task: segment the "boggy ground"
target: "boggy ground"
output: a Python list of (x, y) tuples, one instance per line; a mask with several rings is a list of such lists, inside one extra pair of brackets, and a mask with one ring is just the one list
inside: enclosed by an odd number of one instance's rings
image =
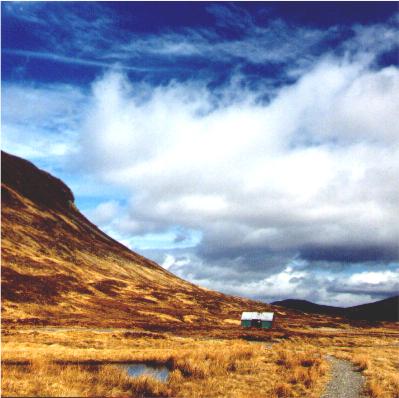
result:
[[(206, 334), (182, 337), (171, 334), (118, 329), (74, 329), (44, 328), (9, 330), (3, 331), (2, 359), (2, 382), (3, 396), (59, 396), (166, 397), (310, 397), (321, 397), (330, 376), (328, 355), (350, 360), (365, 377), (365, 396), (377, 398), (399, 398), (399, 338), (398, 325), (393, 323), (391, 327), (360, 328), (356, 327), (307, 329), (286, 331), (284, 337), (279, 333), (263, 331), (250, 336), (253, 341), (234, 338), (228, 339), (210, 338)], [(172, 370), (168, 383), (161, 383), (150, 377), (131, 378), (116, 364), (135, 361), (165, 364)]]

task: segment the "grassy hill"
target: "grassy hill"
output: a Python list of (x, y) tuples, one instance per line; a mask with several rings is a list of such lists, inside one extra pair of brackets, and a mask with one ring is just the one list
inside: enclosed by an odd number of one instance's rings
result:
[(300, 329), (305, 323), (307, 329), (344, 322), (333, 312), (331, 317), (325, 315), (309, 314), (304, 317), (300, 312), (204, 289), (179, 278), (148, 259), (130, 250), (104, 233), (79, 212), (75, 205), (73, 193), (62, 181), (21, 158), (2, 152), (2, 322), (5, 327), (38, 326), (61, 326), (109, 328), (114, 327), (160, 332), (199, 333), (217, 330), (221, 335), (240, 336), (247, 333), (256, 335), (256, 331), (243, 331), (240, 325), (241, 311), (276, 311), (276, 319), (274, 330)]
[(270, 305), (230, 296), (200, 288), (175, 276), (155, 263), (135, 253), (102, 232), (78, 211), (74, 203), (73, 193), (62, 181), (39, 169), (30, 162), (3, 152), (2, 157), (2, 315), (3, 325), (78, 325), (82, 326), (143, 328), (147, 330), (161, 330), (190, 329), (194, 323), (196, 328), (230, 327), (239, 324), (240, 312), (246, 310), (262, 311), (270, 310)]

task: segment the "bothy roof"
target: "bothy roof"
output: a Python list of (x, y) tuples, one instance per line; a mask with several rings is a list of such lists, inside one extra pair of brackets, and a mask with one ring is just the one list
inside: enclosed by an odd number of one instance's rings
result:
[(272, 321), (274, 316), (274, 313), (272, 312), (243, 312), (241, 318), (241, 320), (247, 320), (258, 319), (264, 321)]

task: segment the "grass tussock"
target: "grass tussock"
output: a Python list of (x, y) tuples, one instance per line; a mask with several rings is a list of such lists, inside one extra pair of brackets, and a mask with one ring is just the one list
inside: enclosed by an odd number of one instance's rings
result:
[(352, 361), (357, 367), (359, 371), (363, 371), (370, 368), (370, 361), (368, 357), (366, 355), (362, 354), (363, 355), (356, 355), (354, 356)]
[(201, 379), (209, 376), (226, 375), (230, 372), (235, 371), (240, 367), (241, 362), (249, 361), (255, 354), (256, 348), (248, 345), (249, 344), (239, 342), (225, 347), (218, 347), (218, 349), (214, 351), (210, 351), (206, 347), (190, 352), (185, 353), (182, 357), (172, 357), (172, 368), (180, 370), (181, 374), (185, 377), (191, 377)]
[(279, 382), (274, 386), (273, 391), (274, 396), (278, 398), (289, 398), (293, 396), (293, 392), (292, 387), (289, 383), (283, 382)]
[(365, 390), (369, 397), (374, 398), (399, 398), (399, 376), (397, 373), (397, 369), (393, 371), (387, 371), (383, 368), (380, 372), (371, 365), (370, 370), (363, 372), (366, 377), (366, 381)]
[(328, 365), (323, 357), (317, 349), (297, 341), (280, 344), (274, 352), (275, 363), (279, 366), (278, 370), (282, 380), (288, 380), (288, 385), (285, 381), (276, 386), (276, 396), (293, 396), (291, 391), (294, 386), (304, 394), (309, 394), (318, 383), (326, 374), (328, 370)]

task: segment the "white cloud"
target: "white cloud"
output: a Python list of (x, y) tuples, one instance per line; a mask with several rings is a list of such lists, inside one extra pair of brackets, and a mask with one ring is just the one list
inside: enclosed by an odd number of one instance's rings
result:
[(112, 223), (119, 214), (121, 210), (119, 203), (115, 200), (111, 200), (106, 202), (101, 203), (93, 209), (86, 211), (87, 217), (94, 223), (98, 225), (106, 225)]
[(390, 67), (377, 71), (372, 71), (361, 74), (358, 78), (351, 81), (346, 81), (347, 87), (338, 87), (342, 90), (339, 96), (335, 95), (335, 101), (327, 100), (325, 104), (318, 104), (314, 110), (321, 115), (314, 125), (314, 133), (323, 134), (329, 137), (337, 137), (341, 140), (356, 141), (372, 141), (391, 143), (397, 143), (398, 137), (398, 127), (396, 122), (399, 112), (399, 108), (397, 99), (399, 91), (399, 78), (397, 68)]
[(181, 259), (176, 259), (173, 255), (167, 254), (165, 257), (164, 261), (161, 264), (162, 267), (168, 270), (173, 266), (176, 268), (177, 267), (183, 267), (188, 264), (189, 264), (189, 259), (185, 258)]
[(363, 271), (365, 272), (356, 273), (350, 276), (347, 280), (347, 284), (351, 285), (364, 284), (371, 284), (376, 285), (389, 282), (394, 280), (398, 278), (398, 272), (388, 271), (372, 272), (374, 271)]
[(60, 158), (72, 154), (75, 149), (73, 142), (78, 138), (78, 127), (84, 114), (86, 95), (78, 88), (64, 84), (40, 86), (12, 83), (4, 83), (2, 87), (2, 146), (5, 150), (26, 158), (33, 159)]
[(354, 37), (344, 43), (344, 48), (348, 51), (356, 54), (357, 53), (368, 54), (369, 56), (373, 56), (377, 53), (378, 54), (394, 50), (399, 44), (399, 39), (397, 33), (399, 17), (399, 13), (396, 13), (384, 23), (382, 23), (371, 25), (362, 25), (358, 24), (352, 27), (352, 31), (354, 32)]
[(363, 271), (359, 271), (357, 266), (319, 266), (302, 261), (287, 261), (283, 267), (270, 270), (267, 257), (262, 259), (263, 266), (249, 264), (245, 261), (236, 260), (217, 262), (207, 262), (189, 252), (175, 251), (171, 254), (163, 254), (162, 260), (156, 256), (151, 256), (173, 273), (196, 284), (204, 287), (218, 290), (230, 294), (243, 296), (268, 302), (289, 298), (298, 298), (317, 302), (321, 304), (346, 307), (366, 303), (397, 294), (399, 287), (399, 268), (393, 264), (388, 265), (389, 270), (370, 264), (362, 264)]
[[(362, 302), (373, 301), (379, 298), (387, 297), (397, 295), (399, 291), (399, 269), (397, 263), (396, 265), (390, 266), (389, 269), (383, 269), (373, 270), (367, 269), (359, 272), (355, 272), (350, 275), (340, 275), (330, 283), (329, 289), (332, 294), (340, 294), (351, 295), (353, 300), (358, 301), (359, 296), (369, 295), (370, 299)], [(361, 301), (356, 303), (361, 304)]]
[[(370, 271), (334, 278), (330, 275), (338, 268), (359, 261), (384, 262), (398, 258), (399, 224), (399, 144), (398, 115), (399, 72), (397, 67), (378, 68), (373, 62), (385, 51), (392, 51), (397, 43), (397, 30), (389, 20), (386, 24), (349, 27), (353, 35), (343, 43), (339, 26), (324, 30), (290, 27), (283, 21), (275, 21), (265, 26), (257, 26), (250, 15), (235, 7), (223, 8), (212, 6), (210, 10), (217, 18), (218, 26), (240, 28), (241, 39), (227, 40), (211, 29), (186, 29), (147, 35), (124, 34), (124, 40), (111, 34), (115, 21), (110, 16), (98, 19), (94, 30), (86, 16), (47, 8), (46, 19), (40, 8), (26, 6), (20, 17), (17, 4), (7, 6), (14, 17), (45, 25), (50, 21), (67, 35), (70, 25), (74, 27), (70, 40), (60, 41), (48, 31), (48, 48), (31, 53), (24, 50), (20, 55), (100, 67), (119, 60), (120, 66), (94, 81), (91, 94), (67, 85), (3, 84), (3, 148), (29, 159), (64, 159), (64, 169), (75, 175), (78, 194), (100, 196), (103, 185), (110, 187), (106, 201), (85, 213), (108, 233), (133, 248), (151, 251), (161, 248), (168, 254), (162, 265), (183, 277), (207, 286), (236, 294), (252, 295), (254, 290), (265, 297), (281, 294), (306, 298), (342, 305), (368, 299), (379, 292), (387, 294), (397, 287), (399, 278), (396, 271)], [(283, 75), (298, 78), (297, 82), (285, 85), (271, 76), (272, 88), (262, 79), (253, 86), (237, 72), (226, 85), (211, 90), (201, 78), (160, 85), (130, 82), (120, 71), (124, 69), (142, 70), (149, 58), (154, 70), (165, 69), (171, 77), (175, 68), (188, 67), (184, 62), (193, 58), (221, 63), (232, 62), (238, 71), (246, 64), (282, 64)], [(326, 260), (331, 273), (327, 276), (291, 266), (292, 260), (300, 255), (311, 263)], [(334, 49), (321, 47), (329, 38), (341, 42)], [(172, 251), (179, 248), (187, 251), (182, 256)], [(88, 7), (87, 11), (94, 18), (99, 15)], [(86, 184), (89, 176), (99, 184)]]
[[(305, 263), (301, 264), (295, 261), (290, 262), (279, 270), (268, 272), (267, 265), (254, 270), (247, 264), (241, 262), (234, 264), (235, 260), (231, 262), (209, 264), (196, 257), (195, 255), (174, 253), (165, 255), (161, 263), (167, 269), (181, 277), (203, 287), (214, 289), (230, 294), (243, 296), (268, 302), (289, 298), (305, 299), (322, 304), (345, 307), (366, 303), (397, 294), (399, 287), (399, 269), (392, 266), (387, 270), (369, 271), (376, 266), (364, 265), (365, 271), (358, 272), (350, 267), (333, 269), (323, 269)], [(268, 263), (266, 258), (263, 263)]]
[(346, 247), (355, 251), (368, 246), (394, 249), (399, 239), (398, 207), (395, 200), (399, 195), (397, 186), (399, 163), (399, 130), (394, 121), (398, 116), (393, 101), (398, 91), (399, 71), (392, 67), (372, 72), (366, 64), (343, 62), (330, 58), (322, 61), (295, 84), (282, 89), (270, 103), (264, 104), (258, 101), (259, 92), (245, 92), (239, 100), (229, 94), (237, 87), (225, 87), (224, 98), (235, 98), (215, 108), (212, 93), (197, 83), (176, 83), (152, 88), (132, 85), (119, 73), (111, 73), (94, 83), (92, 105), (82, 135), (82, 158), (91, 170), (98, 170), (104, 181), (122, 186), (131, 191), (130, 216), (135, 232), (159, 232), (177, 224), (204, 232), (203, 246), (208, 253), (223, 247), (223, 251), (254, 248), (285, 251), (298, 250), (302, 248)]

